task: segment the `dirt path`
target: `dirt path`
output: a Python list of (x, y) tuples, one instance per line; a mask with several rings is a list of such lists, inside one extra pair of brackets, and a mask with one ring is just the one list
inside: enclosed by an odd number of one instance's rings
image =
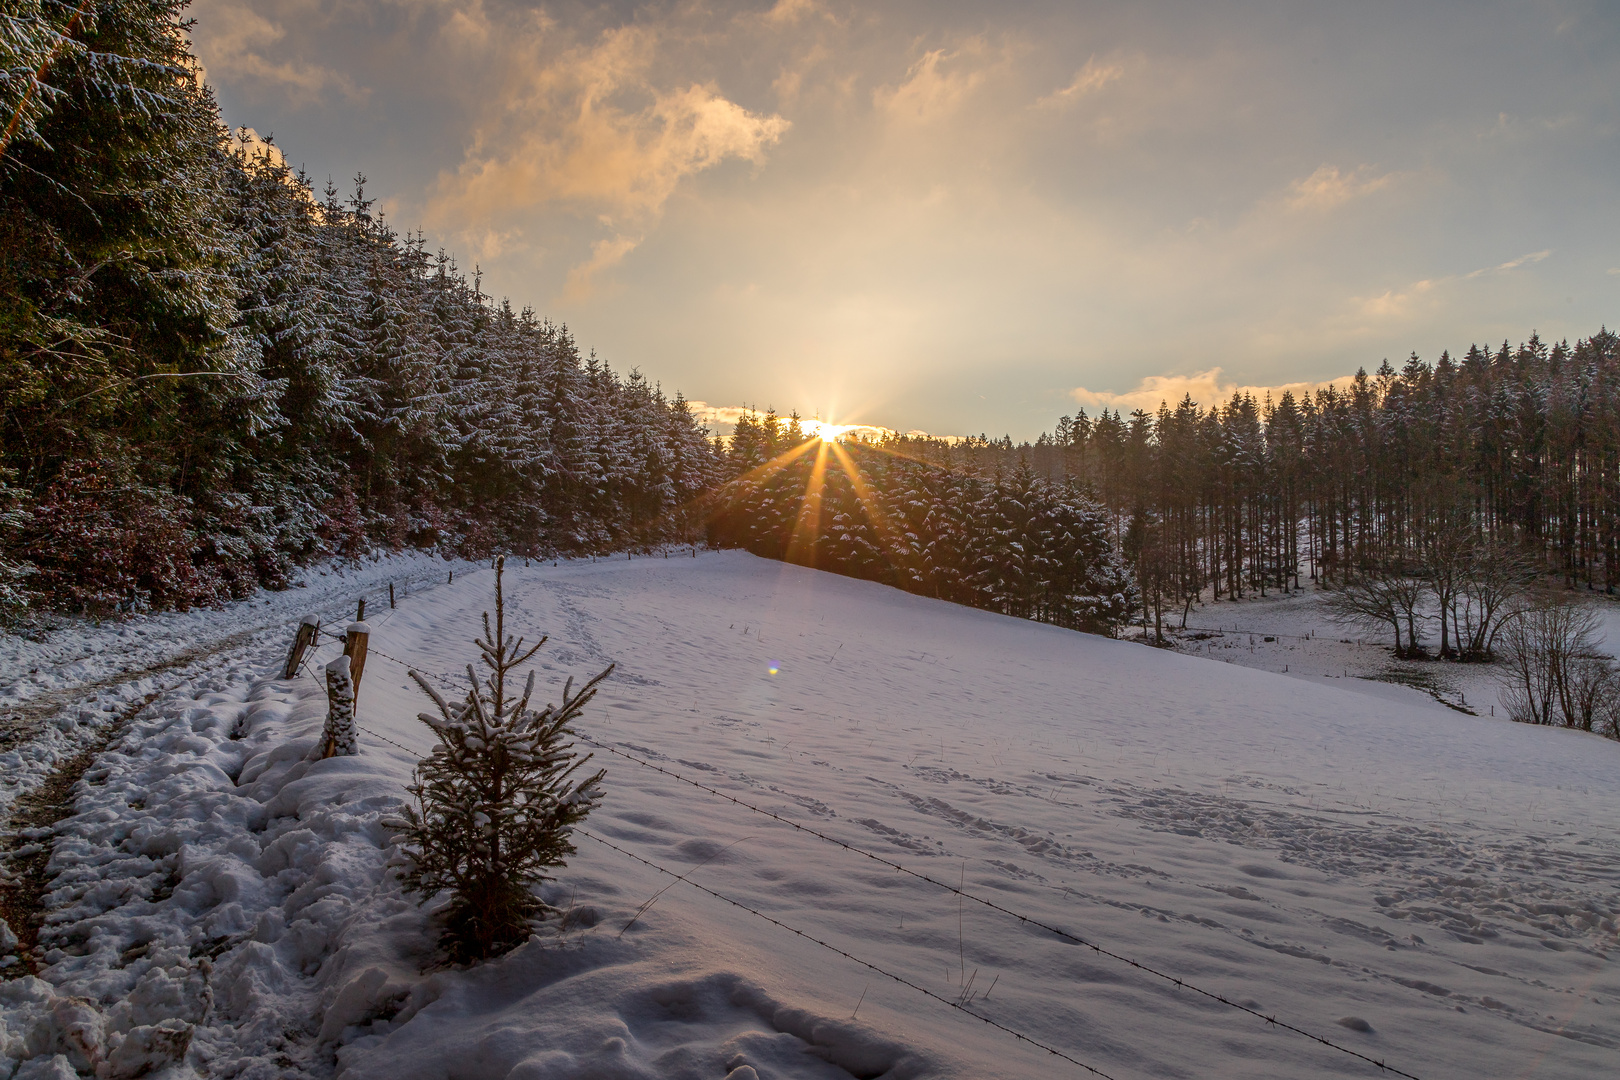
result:
[(40, 785), (19, 796), (12, 805), (3, 840), (4, 877), (0, 877), (0, 915), (17, 939), (16, 960), (0, 968), (0, 980), (38, 973), (41, 957), (37, 954), (39, 932), (45, 913), (43, 898), (51, 881), (46, 869), (52, 852), (51, 835), (56, 823), (73, 813), (73, 787), (98, 757), (144, 709), (179, 682), (150, 693), (106, 725), (94, 741), (74, 756), (62, 760)]
[(25, 705), (8, 710), (0, 730), (0, 750), (10, 749), (29, 740), (53, 714), (98, 692), (144, 678), (173, 671), (174, 676), (95, 730), (88, 743), (71, 756), (61, 759), (41, 783), (20, 794), (4, 813), (4, 825), (0, 837), (0, 917), (17, 939), (14, 960), (0, 954), (0, 979), (16, 978), (39, 971), (38, 937), (45, 913), (43, 899), (51, 883), (47, 868), (52, 852), (53, 826), (74, 812), (73, 787), (105, 749), (123, 734), (131, 722), (155, 700), (179, 687), (196, 674), (190, 668), (221, 653), (249, 644), (254, 638), (284, 629), (285, 620), (278, 619), (185, 650), (164, 661), (42, 694)]
[(13, 748), (36, 734), (44, 721), (65, 707), (101, 691), (190, 664), (249, 641), (254, 637), (284, 624), (285, 619), (254, 627), (211, 642), (194, 646), (164, 660), (139, 669), (123, 670), (84, 683), (45, 692), (23, 704), (8, 708), (0, 719), (0, 752)]

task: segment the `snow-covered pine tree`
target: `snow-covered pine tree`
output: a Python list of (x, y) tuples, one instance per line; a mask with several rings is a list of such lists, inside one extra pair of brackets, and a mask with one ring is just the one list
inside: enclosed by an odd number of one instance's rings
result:
[(531, 922), (545, 910), (534, 889), (575, 850), (570, 840), (572, 827), (587, 816), (599, 798), (603, 771), (579, 776), (590, 755), (580, 756), (568, 740), (569, 726), (613, 669), (612, 665), (574, 691), (572, 678), (565, 684), (560, 705), (530, 709), (535, 677), (532, 668), (520, 696), (512, 692), (507, 678), (545, 643), (545, 637), (525, 650), (523, 641), (504, 632), (503, 559), (496, 559), (495, 624), (484, 612), (484, 636), (474, 640), (488, 673), (482, 681), (468, 664), (470, 689), (464, 702), (453, 708), (423, 676), (413, 670), (410, 675), (438, 707), (438, 715), (423, 712), (419, 718), (433, 730), (440, 743), (419, 765), (410, 790), (416, 801), (397, 823), (407, 855), (403, 885), (425, 900), (447, 889), (452, 896), (444, 912), (444, 944), (453, 959), (476, 960), (496, 955), (526, 940)]

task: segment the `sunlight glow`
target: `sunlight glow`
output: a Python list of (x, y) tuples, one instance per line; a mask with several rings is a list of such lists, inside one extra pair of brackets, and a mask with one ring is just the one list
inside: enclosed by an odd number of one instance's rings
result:
[(809, 437), (826, 442), (830, 442), (847, 432), (855, 429), (861, 425), (841, 425), (813, 419), (801, 421), (801, 428)]

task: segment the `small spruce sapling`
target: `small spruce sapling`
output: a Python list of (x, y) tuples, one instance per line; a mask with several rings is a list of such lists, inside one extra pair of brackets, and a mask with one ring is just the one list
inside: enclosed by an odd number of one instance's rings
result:
[(530, 659), (546, 639), (528, 648), (504, 632), (503, 560), (496, 559), (495, 621), (484, 612), (484, 637), (475, 640), (488, 673), (481, 682), (469, 663), (470, 690), (464, 702), (453, 708), (419, 672), (410, 675), (438, 707), (438, 715), (423, 712), (419, 718), (433, 730), (440, 744), (418, 766), (410, 791), (416, 801), (396, 824), (407, 855), (402, 884), (425, 900), (446, 889), (452, 895), (444, 913), (444, 945), (455, 960), (475, 960), (497, 955), (527, 940), (531, 922), (546, 912), (534, 889), (575, 850), (569, 838), (574, 825), (584, 819), (600, 798), (602, 771), (580, 776), (589, 755), (581, 757), (567, 740), (569, 726), (613, 669), (612, 665), (575, 691), (570, 677), (558, 706), (529, 707), (536, 677), (531, 669), (520, 696), (510, 692), (506, 681), (514, 668)]

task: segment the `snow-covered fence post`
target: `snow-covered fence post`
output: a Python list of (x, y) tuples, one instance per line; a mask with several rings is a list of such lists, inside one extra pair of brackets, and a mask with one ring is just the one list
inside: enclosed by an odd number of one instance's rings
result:
[(369, 636), (369, 625), (362, 621), (357, 621), (348, 627), (345, 634), (343, 655), (347, 658), (355, 694), (357, 695), (366, 660)]
[(329, 710), (323, 734), (321, 755), (322, 759), (336, 756), (352, 756), (358, 753), (355, 714), (355, 682), (351, 676), (350, 659), (346, 654), (335, 659), (326, 665), (326, 676)]
[(310, 614), (303, 617), (290, 650), (283, 674), (283, 679), (290, 679), (296, 676), (307, 651), (317, 638), (319, 630), (319, 620), (315, 615)]

